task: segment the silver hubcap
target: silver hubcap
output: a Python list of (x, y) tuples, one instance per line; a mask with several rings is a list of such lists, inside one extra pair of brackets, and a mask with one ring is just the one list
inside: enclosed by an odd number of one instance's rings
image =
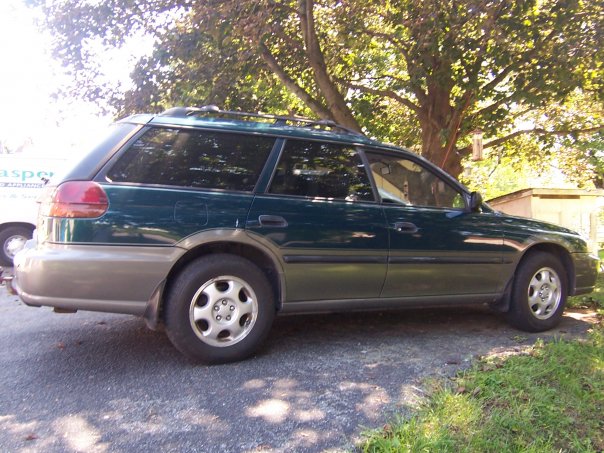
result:
[(560, 279), (557, 273), (552, 268), (542, 268), (535, 273), (530, 282), (528, 289), (528, 301), (529, 307), (536, 318), (543, 320), (550, 318), (555, 312), (559, 306), (562, 298)]
[(3, 248), (5, 255), (12, 259), (18, 252), (24, 248), (27, 238), (23, 236), (19, 235), (9, 236), (5, 242)]
[(196, 335), (208, 345), (221, 347), (229, 346), (242, 340), (250, 333), (257, 318), (258, 308), (257, 299), (253, 289), (244, 281), (234, 276), (220, 276), (209, 281), (200, 287), (192, 298), (189, 315), (191, 324)]

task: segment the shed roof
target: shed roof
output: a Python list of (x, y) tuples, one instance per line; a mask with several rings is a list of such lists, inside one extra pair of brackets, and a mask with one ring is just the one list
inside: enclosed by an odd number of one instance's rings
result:
[(488, 203), (495, 204), (519, 199), (527, 197), (545, 198), (574, 199), (586, 197), (604, 197), (604, 189), (559, 189), (537, 188), (527, 188), (494, 198), (489, 200)]

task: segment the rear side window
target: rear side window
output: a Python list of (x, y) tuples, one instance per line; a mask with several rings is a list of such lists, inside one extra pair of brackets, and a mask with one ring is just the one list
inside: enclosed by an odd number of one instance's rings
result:
[(190, 130), (154, 128), (148, 131), (125, 152), (107, 174), (108, 179), (113, 182), (122, 182), (217, 189), (244, 191), (252, 191), (274, 143), (273, 138)]
[(342, 199), (348, 201), (370, 201), (374, 200), (372, 189), (364, 166), (357, 152), (353, 147), (328, 143), (289, 140), (286, 144), (274, 176), (269, 192), (276, 194), (282, 194), (333, 199)]

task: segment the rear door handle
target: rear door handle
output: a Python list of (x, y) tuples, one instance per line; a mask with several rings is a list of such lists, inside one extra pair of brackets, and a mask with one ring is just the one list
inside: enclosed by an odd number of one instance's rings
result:
[(419, 229), (416, 225), (410, 222), (395, 222), (394, 226), (396, 231), (401, 233), (410, 234), (416, 233)]
[(260, 215), (258, 219), (260, 226), (269, 227), (275, 227), (284, 228), (288, 226), (286, 219), (280, 216), (272, 215)]

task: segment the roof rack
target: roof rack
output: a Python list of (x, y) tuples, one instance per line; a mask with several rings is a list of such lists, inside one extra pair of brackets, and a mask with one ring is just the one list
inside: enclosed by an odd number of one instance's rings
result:
[(318, 120), (294, 116), (286, 116), (256, 113), (251, 113), (236, 111), (221, 110), (217, 105), (207, 105), (200, 107), (174, 107), (163, 112), (160, 116), (178, 116), (182, 117), (191, 116), (198, 116), (203, 114), (255, 118), (273, 120), (275, 125), (288, 125), (303, 124), (299, 127), (316, 127), (324, 129), (331, 129), (355, 135), (364, 136), (364, 134), (341, 125), (331, 120)]

